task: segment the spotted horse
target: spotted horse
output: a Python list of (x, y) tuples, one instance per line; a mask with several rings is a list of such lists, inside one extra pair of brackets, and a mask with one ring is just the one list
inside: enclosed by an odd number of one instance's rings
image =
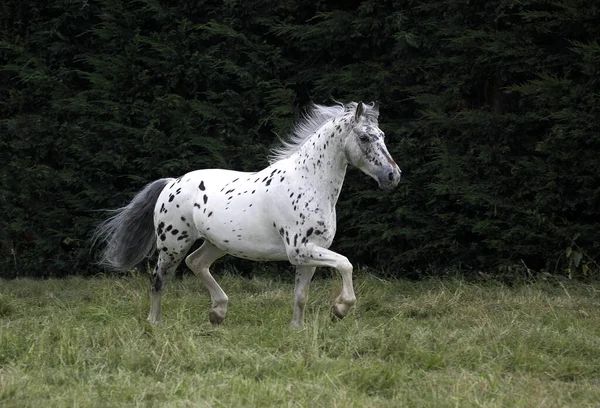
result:
[(125, 207), (115, 210), (113, 216), (99, 225), (94, 234), (96, 241), (105, 243), (99, 262), (115, 270), (129, 270), (158, 249), (158, 261), (151, 277), (151, 304), (148, 319), (153, 325), (161, 322), (161, 295), (168, 280), (196, 240), (203, 239), (203, 245), (185, 259), (186, 264), (202, 281), (209, 291), (212, 304), (208, 319), (214, 324), (220, 324), (227, 314), (228, 297), (210, 273), (209, 268), (213, 262), (227, 254), (254, 261), (289, 261), (296, 269), (292, 325), (302, 329), (309, 286), (316, 267), (331, 267), (339, 270), (343, 286), (331, 309), (333, 317), (344, 318), (356, 300), (352, 280), (353, 266), (345, 256), (329, 250), (336, 231), (336, 205), (349, 163), (375, 179), (381, 189), (391, 189), (400, 182), (401, 171), (388, 152), (378, 122), (379, 111), (377, 105), (352, 102), (330, 106), (312, 105), (280, 147), (273, 150), (269, 167), (254, 173), (217, 169), (205, 169), (190, 172), (176, 179), (164, 178), (150, 183)]

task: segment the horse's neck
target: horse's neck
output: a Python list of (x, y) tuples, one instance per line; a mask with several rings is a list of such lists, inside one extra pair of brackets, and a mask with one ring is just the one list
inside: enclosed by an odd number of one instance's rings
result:
[(324, 198), (332, 201), (332, 206), (336, 203), (342, 187), (348, 163), (344, 149), (344, 140), (348, 131), (347, 124), (339, 119), (329, 122), (323, 126), (302, 145), (291, 157), (294, 163), (295, 170), (300, 173), (302, 180)]

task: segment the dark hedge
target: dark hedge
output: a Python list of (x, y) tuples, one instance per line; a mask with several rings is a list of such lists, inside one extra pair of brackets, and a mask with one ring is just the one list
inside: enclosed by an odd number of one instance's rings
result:
[(497, 0), (493, 1), (445, 0), (318, 2), (283, 0), (216, 1), (4, 0), (1, 7), (0, 78), (0, 212), (0, 276), (59, 276), (98, 273), (88, 241), (95, 225), (106, 216), (100, 209), (123, 206), (146, 182), (204, 167), (256, 170), (265, 166), (269, 148), (284, 134), (309, 101), (328, 104), (335, 100), (378, 100), (381, 107), (381, 126), (388, 136), (388, 148), (403, 170), (404, 180), (392, 194), (382, 194), (369, 178), (351, 169), (338, 206), (339, 229), (334, 246), (357, 264), (373, 266), (397, 276), (454, 272), (517, 275), (530, 270), (580, 277), (597, 273), (600, 248), (600, 44), (600, 4), (592, 0)]

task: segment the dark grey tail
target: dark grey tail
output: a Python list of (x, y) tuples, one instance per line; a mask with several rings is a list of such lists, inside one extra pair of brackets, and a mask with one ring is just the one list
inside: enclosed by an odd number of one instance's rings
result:
[(103, 265), (115, 270), (124, 271), (132, 268), (150, 255), (156, 249), (156, 242), (153, 219), (153, 214), (156, 203), (160, 194), (166, 185), (175, 179), (163, 178), (148, 184), (137, 194), (127, 206), (111, 211), (116, 213), (99, 225), (92, 236), (93, 243), (103, 243), (107, 244), (100, 254), (99, 264)]

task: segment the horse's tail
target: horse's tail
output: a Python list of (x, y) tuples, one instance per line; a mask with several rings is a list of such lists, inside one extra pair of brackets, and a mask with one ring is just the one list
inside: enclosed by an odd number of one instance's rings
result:
[(166, 185), (175, 179), (163, 178), (148, 184), (137, 194), (127, 206), (111, 211), (115, 214), (100, 224), (95, 231), (92, 238), (93, 243), (102, 243), (106, 244), (99, 257), (99, 264), (121, 272), (132, 268), (149, 256), (156, 249), (156, 243), (153, 219), (153, 214), (156, 203), (160, 194)]

